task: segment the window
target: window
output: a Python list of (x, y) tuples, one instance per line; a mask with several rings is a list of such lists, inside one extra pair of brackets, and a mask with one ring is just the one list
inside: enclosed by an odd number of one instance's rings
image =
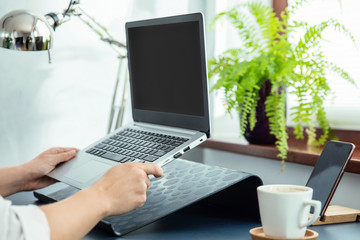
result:
[[(360, 69), (358, 66), (360, 62), (360, 52), (349, 39), (342, 34), (330, 28), (323, 33), (324, 39), (322, 46), (326, 57), (349, 73), (355, 80), (359, 87), (357, 88), (343, 80), (336, 75), (329, 73), (330, 86), (335, 96), (330, 96), (325, 103), (326, 110), (329, 121), (332, 128), (341, 129), (347, 129), (360, 130)], [(359, 45), (360, 41), (360, 29), (358, 24), (360, 21), (360, 15), (357, 13), (360, 8), (360, 2), (352, 0), (312, 0), (304, 4), (294, 17), (296, 19), (305, 21), (312, 25), (317, 24), (332, 18), (337, 20), (348, 28), (352, 32)], [(288, 107), (293, 106), (293, 99), (288, 98)], [(293, 4), (293, 0), (288, 3)]]
[[(360, 68), (357, 66), (360, 62), (360, 49), (357, 49), (348, 38), (344, 37), (341, 33), (330, 30), (326, 30), (324, 33), (323, 49), (328, 59), (344, 69), (353, 77), (359, 86), (356, 88), (334, 74), (329, 73), (330, 86), (335, 96), (329, 96), (325, 103), (326, 111), (331, 127), (337, 129), (345, 129), (360, 130)], [(357, 12), (360, 7), (360, 2), (352, 0), (312, 0), (304, 4), (294, 17), (308, 22), (311, 24), (316, 24), (331, 18), (336, 19), (348, 27), (360, 44), (360, 28), (357, 26), (360, 21), (360, 16)], [(219, 93), (212, 93), (213, 135), (214, 139), (224, 140), (234, 142), (245, 142), (239, 136), (240, 132), (239, 127), (239, 118), (236, 112), (232, 113), (232, 117), (225, 113), (223, 102), (222, 100), (223, 96)], [(230, 48), (235, 48), (238, 43), (238, 38), (234, 27), (224, 20), (217, 23), (215, 27), (215, 43), (214, 54), (217, 55)], [(239, 3), (243, 3), (248, 1), (216, 1), (216, 13), (227, 10)], [(287, 102), (288, 110), (294, 105), (294, 99), (288, 95)], [(290, 118), (287, 117), (288, 125), (292, 125)], [(265, 1), (265, 4), (272, 5), (272, 1)], [(289, 5), (293, 4), (294, 0), (289, 0)]]
[[(212, 99), (211, 103), (212, 121), (212, 138), (219, 139), (234, 142), (247, 143), (243, 138), (239, 138), (240, 134), (240, 126), (239, 117), (235, 111), (230, 115), (225, 112), (224, 103), (223, 98), (224, 98), (223, 94), (219, 91), (220, 92), (212, 92), (211, 95)], [(227, 50), (231, 48), (236, 48), (239, 43), (239, 39), (236, 30), (229, 22), (224, 19), (223, 21), (218, 21), (215, 26), (213, 30), (215, 32), (214, 37), (214, 47), (213, 56), (216, 56)], [(249, 0), (217, 0), (215, 4), (216, 14), (221, 12), (226, 11), (234, 7), (239, 4), (249, 2)], [(272, 0), (263, 1), (264, 4), (271, 5)], [(210, 85), (214, 83), (214, 79), (213, 78)]]

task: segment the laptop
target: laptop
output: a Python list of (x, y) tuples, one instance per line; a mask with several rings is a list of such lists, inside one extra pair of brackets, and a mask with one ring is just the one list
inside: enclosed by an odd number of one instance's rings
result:
[(71, 161), (61, 164), (47, 175), (51, 177), (77, 188), (82, 189), (91, 185), (113, 166), (127, 162), (150, 162), (162, 166), (181, 156), (203, 142), (210, 137), (210, 125), (206, 60), (203, 15), (198, 13), (131, 22), (126, 23), (126, 31), (131, 103), (133, 122), (121, 127), (77, 153), (77, 156)]

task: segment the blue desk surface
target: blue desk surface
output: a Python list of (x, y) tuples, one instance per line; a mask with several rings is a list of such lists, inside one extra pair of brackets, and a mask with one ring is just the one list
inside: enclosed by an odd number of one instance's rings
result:
[[(251, 240), (249, 233), (250, 229), (261, 225), (260, 222), (252, 220), (237, 218), (233, 216), (226, 216), (226, 214), (216, 211), (212, 211), (208, 209), (200, 209), (196, 206), (190, 206), (137, 230), (122, 237), (116, 237), (98, 228), (94, 228), (84, 239), (150, 239), (158, 240), (165, 239), (204, 239), (208, 240), (217, 239), (240, 239)], [(317, 231), (319, 234), (319, 240), (351, 240), (360, 239), (360, 223), (346, 223), (344, 224), (337, 224), (331, 225), (310, 227), (310, 229)], [(37, 199), (33, 196), (32, 192), (25, 192), (16, 194), (6, 199), (12, 200), (14, 205), (33, 204), (38, 204)]]

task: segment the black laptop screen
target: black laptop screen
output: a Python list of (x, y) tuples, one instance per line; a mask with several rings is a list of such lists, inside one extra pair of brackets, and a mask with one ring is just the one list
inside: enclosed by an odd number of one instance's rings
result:
[(208, 85), (206, 67), (205, 40), (203, 17), (201, 13), (183, 15), (130, 22), (126, 22), (127, 48), (128, 52), (133, 121), (138, 122), (151, 123), (195, 130), (204, 132), (210, 137), (210, 125), (208, 95)]
[(128, 30), (129, 48), (131, 55), (130, 59), (132, 80), (133, 99), (133, 105), (135, 109), (174, 113), (199, 116), (204, 116), (202, 76), (202, 72), (200, 49), (199, 22), (184, 22), (182, 23), (176, 23), (132, 28)]

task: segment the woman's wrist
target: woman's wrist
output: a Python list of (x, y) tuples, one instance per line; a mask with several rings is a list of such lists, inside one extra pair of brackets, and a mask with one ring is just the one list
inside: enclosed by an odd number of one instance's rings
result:
[(26, 170), (22, 165), (18, 165), (18, 166), (9, 167), (0, 169), (0, 194), (3, 196), (8, 196), (15, 193), (25, 190), (26, 186), (27, 177), (25, 176), (26, 174)]
[(92, 186), (90, 187), (80, 191), (78, 194), (82, 195), (86, 200), (87, 202), (89, 199), (93, 200), (93, 206), (98, 209), (98, 213), (101, 218), (102, 219), (106, 217), (110, 216), (110, 205), (106, 198), (105, 197), (104, 192), (100, 191), (95, 187), (97, 186)]
[(25, 191), (27, 190), (26, 187), (27, 184), (30, 180), (30, 173), (28, 168), (23, 164), (12, 167), (15, 175), (13, 179), (14, 186), (17, 190), (17, 192)]
[(102, 192), (97, 192), (97, 190), (91, 187), (80, 191), (70, 197), (55, 203), (40, 206), (41, 210), (45, 213), (49, 224), (51, 235), (51, 239), (80, 239), (101, 220), (106, 217), (107, 217), (109, 212), (106, 206)]
[[(22, 176), (19, 182), (19, 184), (21, 184), (22, 191), (27, 191), (34, 190), (31, 186), (38, 177), (35, 173), (34, 170), (34, 169), (30, 162), (27, 162), (17, 166), (19, 168), (18, 172), (19, 171), (21, 175), (19, 176)], [(39, 167), (41, 167), (40, 165)]]

